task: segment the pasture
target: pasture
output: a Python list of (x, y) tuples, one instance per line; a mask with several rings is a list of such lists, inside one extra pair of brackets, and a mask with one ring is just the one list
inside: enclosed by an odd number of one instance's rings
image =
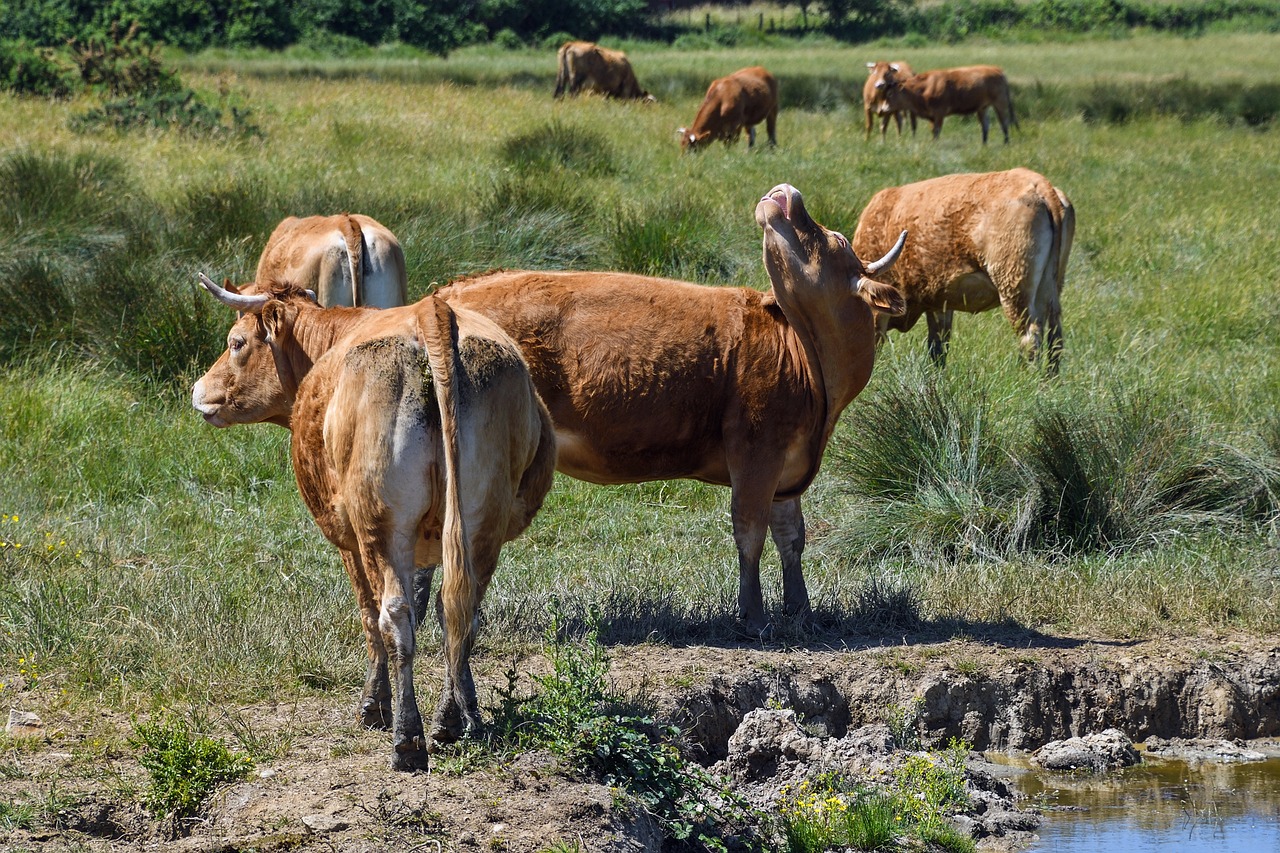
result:
[[(362, 679), (361, 630), (346, 577), (297, 496), (282, 428), (211, 429), (189, 406), (190, 384), (220, 352), (231, 314), (195, 288), (196, 271), (248, 281), (270, 229), (284, 216), (354, 211), (371, 215), (395, 231), (406, 251), (411, 299), (456, 276), (498, 267), (620, 269), (716, 284), (766, 288), (754, 203), (779, 181), (799, 187), (817, 221), (851, 236), (863, 203), (880, 188), (953, 172), (1032, 167), (1070, 195), (1079, 221), (1062, 301), (1066, 341), (1062, 375), (1053, 382), (1018, 362), (1014, 336), (1000, 314), (958, 315), (945, 374), (924, 360), (924, 324), (883, 347), (868, 389), (846, 411), (805, 505), (810, 533), (805, 572), (821, 624), (813, 634), (779, 623), (785, 643), (838, 643), (846, 633), (938, 629), (969, 635), (1010, 627), (1077, 636), (1137, 637), (1276, 632), (1280, 433), (1276, 120), (1252, 126), (1220, 93), (1274, 89), (1280, 35), (1228, 35), (1068, 43), (844, 46), (821, 43), (702, 51), (624, 44), (655, 105), (552, 98), (554, 53), (473, 48), (443, 60), (394, 56), (328, 61), (206, 54), (176, 60), (190, 86), (225, 91), (251, 112), (262, 136), (213, 142), (164, 133), (72, 135), (66, 122), (83, 104), (0, 98), (0, 334), (0, 694), (37, 689), (46, 704), (146, 710), (168, 702), (235, 702), (318, 693), (356, 696)], [(561, 478), (524, 537), (508, 546), (487, 599), (477, 662), (536, 642), (554, 610), (580, 621), (598, 612), (606, 640), (682, 643), (732, 641), (736, 573), (726, 490), (684, 481), (604, 488)], [(864, 143), (859, 95), (868, 59), (905, 59), (918, 69), (983, 62), (1005, 67), (1021, 127), (1010, 144), (981, 146), (976, 121), (949, 118), (937, 143), (927, 133)], [(674, 129), (691, 121), (709, 79), (757, 62), (774, 71), (782, 90), (777, 149), (713, 146), (699, 156), (680, 156)], [(777, 557), (765, 546), (765, 604), (778, 607)], [(1081, 107), (1092, 95), (1126, 108), (1096, 115)], [(1186, 96), (1185, 110), (1150, 97), (1166, 89)], [(424, 625), (422, 661), (430, 661), (439, 635)]]

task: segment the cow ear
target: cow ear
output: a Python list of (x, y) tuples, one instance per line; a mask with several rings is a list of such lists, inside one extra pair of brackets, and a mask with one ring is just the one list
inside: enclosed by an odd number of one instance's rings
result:
[(262, 307), (261, 318), (266, 334), (267, 342), (279, 344), (287, 338), (290, 325), (290, 311), (284, 303), (278, 300), (272, 300)]
[(866, 278), (860, 278), (858, 282), (858, 293), (871, 307), (891, 316), (902, 316), (905, 312), (905, 301), (900, 291), (894, 286)]
[(676, 132), (677, 136), (682, 138), (686, 132), (686, 127), (679, 127)]
[(891, 70), (895, 71), (896, 72), (900, 70), (900, 66), (896, 63), (891, 63), (889, 66)]
[(869, 70), (874, 69), (876, 63), (872, 62), (868, 62), (867, 61), (866, 66)]
[(233, 293), (240, 293), (239, 289), (234, 285), (229, 277), (224, 277), (222, 287), (226, 290)]

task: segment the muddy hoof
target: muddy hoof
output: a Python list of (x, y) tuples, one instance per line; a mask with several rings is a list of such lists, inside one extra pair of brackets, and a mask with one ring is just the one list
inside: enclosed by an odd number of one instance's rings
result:
[(376, 730), (390, 730), (394, 714), (389, 706), (370, 704), (361, 707), (357, 722), (366, 728)]
[(420, 737), (396, 745), (392, 756), (391, 765), (392, 770), (409, 772), (429, 769), (430, 752)]

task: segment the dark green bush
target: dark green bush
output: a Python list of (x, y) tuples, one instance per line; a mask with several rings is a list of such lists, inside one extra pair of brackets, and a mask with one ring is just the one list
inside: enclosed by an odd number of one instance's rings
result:
[(139, 762), (149, 773), (151, 782), (143, 798), (148, 810), (158, 817), (170, 817), (178, 822), (197, 814), (204, 802), (218, 785), (244, 778), (252, 768), (252, 761), (248, 756), (231, 752), (223, 742), (194, 731), (188, 721), (171, 712), (153, 720), (134, 723), (133, 745), (140, 749)]
[(224, 122), (222, 108), (208, 103), (192, 89), (179, 91), (130, 96), (106, 102), (102, 105), (72, 118), (71, 127), (74, 132), (89, 133), (109, 129), (124, 131), (149, 129), (176, 130), (194, 137), (207, 138), (255, 136), (261, 131), (251, 121), (249, 111), (230, 107), (228, 120)]
[(81, 88), (79, 75), (74, 68), (50, 48), (37, 47), (24, 40), (0, 42), (0, 88), (16, 94), (55, 98), (68, 97)]

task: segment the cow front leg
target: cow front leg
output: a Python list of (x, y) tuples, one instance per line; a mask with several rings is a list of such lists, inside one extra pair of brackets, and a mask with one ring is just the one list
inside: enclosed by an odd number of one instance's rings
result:
[(988, 109), (982, 108), (978, 113), (981, 128), (983, 145), (987, 144), (988, 140), (990, 121)]
[(928, 329), (928, 353), (932, 361), (939, 367), (945, 367), (948, 346), (952, 328), (953, 312), (949, 310), (926, 312), (926, 317)]
[(760, 578), (760, 562), (767, 530), (776, 477), (772, 477), (767, 488), (756, 482), (734, 483), (731, 501), (731, 516), (739, 566), (739, 586), (738, 605), (739, 617), (748, 631), (754, 634), (764, 634), (768, 626), (765, 616)]
[(750, 149), (754, 146), (756, 138), (756, 131), (754, 126), (747, 127), (748, 143), (748, 148)]
[(811, 620), (812, 614), (809, 597), (802, 570), (801, 559), (806, 541), (805, 527), (800, 498), (796, 498), (774, 503), (771, 508), (770, 531), (781, 560), (782, 572), (784, 609), (788, 615), (795, 617), (807, 625)]

